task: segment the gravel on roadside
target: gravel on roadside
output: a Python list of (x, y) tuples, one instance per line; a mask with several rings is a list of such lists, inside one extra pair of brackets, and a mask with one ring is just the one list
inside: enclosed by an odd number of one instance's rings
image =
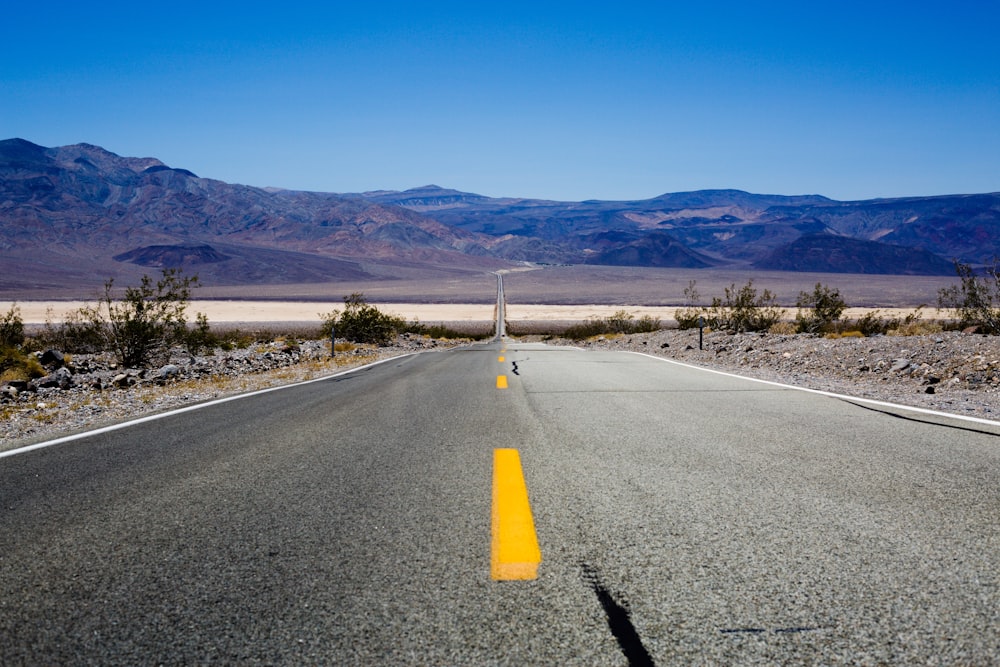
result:
[(66, 355), (54, 350), (39, 354), (49, 374), (30, 383), (10, 383), (0, 386), (0, 452), (55, 438), (223, 397), (331, 375), (383, 359), (429, 349), (440, 349), (470, 343), (466, 340), (437, 340), (422, 336), (404, 334), (389, 346), (359, 345), (331, 358), (329, 341), (308, 341), (291, 344), (282, 340), (256, 344), (243, 349), (217, 350), (210, 354), (192, 355), (178, 348), (163, 364), (147, 369), (123, 369), (116, 366), (109, 355)]
[(705, 333), (700, 350), (698, 329), (686, 330), (663, 330), (645, 334), (601, 336), (582, 342), (561, 339), (548, 342), (594, 349), (621, 350), (640, 352), (750, 377), (823, 391), (992, 420), (1000, 420), (1000, 337), (958, 332), (944, 332), (924, 335), (827, 338), (819, 335), (754, 333), (732, 334), (721, 332)]

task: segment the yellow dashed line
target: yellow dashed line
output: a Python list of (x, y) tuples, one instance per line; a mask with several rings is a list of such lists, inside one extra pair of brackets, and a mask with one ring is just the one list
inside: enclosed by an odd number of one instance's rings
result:
[(542, 561), (518, 450), (514, 449), (494, 449), (492, 510), (491, 576), (493, 580), (532, 580), (537, 578), (538, 565)]
[(499, 356), (498, 358), (498, 362), (502, 363), (505, 361), (505, 357), (503, 356)]
[(508, 388), (507, 376), (503, 375), (498, 375), (496, 381), (496, 388), (500, 389), (504, 389)]

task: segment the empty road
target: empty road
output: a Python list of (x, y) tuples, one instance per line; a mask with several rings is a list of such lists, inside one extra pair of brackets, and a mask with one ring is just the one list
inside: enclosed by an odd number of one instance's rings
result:
[[(265, 393), (0, 459), (0, 664), (555, 664), (568, 665), (813, 664), (1000, 664), (1000, 426), (883, 408), (702, 371), (634, 354), (592, 352), (502, 341), (410, 356), (331, 379)], [(518, 450), (542, 559), (534, 579), (498, 582), (491, 578), (491, 475), (495, 449)]]

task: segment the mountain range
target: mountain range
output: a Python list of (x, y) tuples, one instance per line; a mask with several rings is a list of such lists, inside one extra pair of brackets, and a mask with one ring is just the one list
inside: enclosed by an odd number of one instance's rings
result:
[(758, 195), (730, 189), (666, 194), (648, 200), (565, 202), (479, 196), (431, 185), (409, 190), (339, 194), (295, 191), (230, 184), (171, 167), (154, 158), (127, 158), (88, 144), (48, 148), (20, 139), (0, 140), (0, 288), (72, 285), (149, 272), (150, 267), (178, 266), (199, 274), (205, 284), (266, 284), (328, 282), (332, 280), (398, 278), (419, 266), (454, 272), (496, 270), (519, 262), (691, 268), (727, 268), (916, 275), (954, 274), (953, 259), (976, 265), (1000, 255), (1000, 193), (839, 202), (817, 195), (796, 196)]

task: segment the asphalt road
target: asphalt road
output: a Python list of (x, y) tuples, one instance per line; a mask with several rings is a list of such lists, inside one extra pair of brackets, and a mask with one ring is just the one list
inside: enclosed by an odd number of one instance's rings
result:
[[(590, 352), (496, 342), (458, 350), (414, 355), (330, 380), (284, 389), (0, 459), (0, 664), (548, 664), (552, 665), (843, 664), (1000, 664), (1000, 427), (881, 408), (691, 369), (634, 354)], [(494, 448), (519, 449), (543, 560), (534, 581), (493, 581), (490, 576), (491, 464)]]

